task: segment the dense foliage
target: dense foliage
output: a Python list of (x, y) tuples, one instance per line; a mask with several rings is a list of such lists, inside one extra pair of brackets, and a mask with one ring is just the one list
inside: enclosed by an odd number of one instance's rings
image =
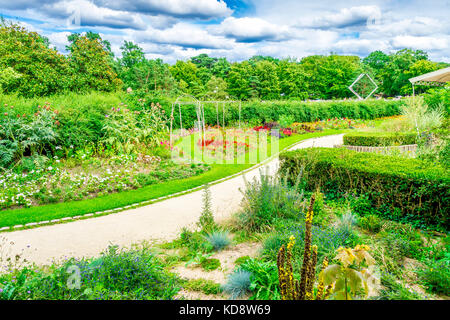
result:
[(284, 153), (280, 156), (281, 162), (281, 170), (285, 173), (288, 169), (291, 174), (298, 174), (303, 167), (307, 173), (308, 187), (313, 190), (318, 186), (332, 196), (341, 196), (347, 193), (355, 192), (360, 195), (367, 197), (367, 206), (394, 220), (409, 221), (421, 227), (433, 226), (448, 229), (449, 204), (450, 198), (449, 190), (450, 178), (447, 170), (437, 165), (430, 167), (429, 163), (422, 160), (380, 155), (371, 153), (360, 153), (340, 148), (317, 148), (314, 153), (307, 150), (292, 151)]
[(162, 261), (146, 248), (127, 251), (120, 250), (115, 246), (110, 246), (100, 257), (87, 259), (69, 259), (60, 264), (54, 264), (48, 269), (28, 266), (17, 268), (12, 261), (7, 273), (0, 274), (0, 300), (24, 300), (28, 299), (45, 300), (63, 299), (78, 300), (97, 300), (101, 299), (114, 300), (133, 300), (138, 299), (161, 300), (173, 299), (180, 288), (177, 278), (165, 271)]
[(2, 75), (1, 90), (7, 93), (16, 92), (23, 96), (29, 97), (38, 96), (46, 96), (67, 91), (78, 91), (85, 92), (93, 90), (106, 91), (112, 91), (119, 87), (122, 82), (113, 70), (109, 54), (105, 50), (100, 38), (81, 36), (74, 40), (69, 55), (65, 56), (50, 47), (47, 39), (34, 32), (30, 32), (18, 25), (1, 21), (0, 26), (0, 70), (2, 74), (6, 71), (6, 75)]
[[(159, 59), (147, 59), (143, 49), (131, 41), (125, 41), (121, 47), (121, 58), (115, 58), (111, 50), (111, 44), (97, 33), (89, 31), (83, 35), (76, 33), (68, 35), (67, 55), (63, 55), (49, 47), (49, 40), (35, 32), (30, 32), (16, 24), (2, 20), (0, 27), (0, 84), (3, 91), (8, 93), (15, 92), (27, 97), (48, 95), (68, 91), (87, 92), (92, 90), (109, 91), (129, 88), (158, 96), (163, 94), (175, 96), (181, 93), (187, 93), (199, 98), (210, 99), (230, 99), (249, 100), (253, 99), (272, 100), (338, 99), (353, 97), (348, 87), (360, 73), (367, 73), (375, 79), (380, 88), (378, 92), (386, 96), (407, 95), (412, 93), (409, 78), (445, 67), (446, 63), (429, 62), (427, 53), (420, 50), (415, 51), (406, 49), (388, 55), (380, 51), (373, 52), (362, 60), (358, 56), (328, 55), (313, 55), (300, 59), (280, 59), (264, 56), (255, 56), (242, 62), (230, 62), (225, 58), (210, 57), (206, 54), (201, 54), (186, 61), (179, 61), (170, 66)], [(354, 87), (365, 96), (373, 85), (367, 82)], [(417, 91), (427, 91), (427, 88), (418, 86)]]
[(375, 147), (382, 146), (407, 145), (416, 144), (417, 134), (413, 133), (386, 132), (353, 132), (344, 135), (343, 139), (344, 145), (361, 146), (371, 146)]

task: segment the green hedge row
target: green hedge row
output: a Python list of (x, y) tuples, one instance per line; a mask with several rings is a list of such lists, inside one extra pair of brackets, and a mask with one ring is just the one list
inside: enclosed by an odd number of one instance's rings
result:
[[(243, 102), (241, 106), (241, 121), (261, 124), (265, 122), (278, 121), (281, 116), (291, 116), (295, 122), (309, 122), (334, 118), (363, 119), (372, 119), (400, 114), (400, 107), (404, 101), (384, 100), (366, 100), (362, 101), (316, 101), (312, 102), (292, 101)], [(229, 124), (239, 120), (239, 103), (226, 104), (225, 122)], [(185, 123), (192, 124), (196, 119), (195, 105), (182, 105), (182, 111), (183, 127)], [(213, 125), (217, 123), (216, 104), (204, 104), (205, 119), (207, 123)], [(175, 125), (179, 126), (179, 112), (177, 105), (175, 116)], [(165, 106), (167, 112), (171, 112), (171, 105)], [(222, 112), (222, 106), (219, 106), (219, 111)]]
[(344, 145), (359, 146), (369, 146), (374, 147), (385, 146), (404, 145), (408, 145), (415, 144), (417, 136), (415, 133), (404, 132), (406, 133), (392, 132), (353, 132), (344, 135), (343, 139)]
[(332, 197), (341, 197), (349, 193), (354, 193), (368, 197), (370, 202), (369, 206), (385, 217), (394, 220), (413, 223), (415, 226), (422, 227), (430, 226), (448, 230), (448, 219), (450, 207), (450, 176), (448, 170), (435, 165), (431, 166), (426, 162), (420, 160), (353, 151), (342, 148), (312, 148), (281, 153), (280, 157), (282, 174), (288, 172), (292, 180), (297, 176), (303, 165), (307, 174), (307, 188), (314, 191), (318, 186)]
[[(81, 147), (90, 142), (98, 142), (104, 134), (101, 130), (105, 121), (105, 115), (114, 107), (121, 106), (136, 110), (143, 108), (149, 108), (152, 102), (159, 102), (166, 114), (170, 115), (174, 99), (163, 95), (155, 96), (147, 96), (139, 92), (128, 94), (121, 92), (104, 93), (94, 92), (85, 95), (72, 93), (47, 97), (26, 98), (0, 94), (0, 116), (5, 112), (10, 112), (10, 105), (14, 106), (15, 112), (28, 115), (35, 113), (38, 106), (49, 102), (53, 108), (59, 111), (58, 119), (60, 123), (58, 145)], [(256, 125), (266, 122), (279, 120), (281, 115), (291, 115), (296, 122), (307, 122), (330, 118), (373, 119), (379, 117), (396, 115), (400, 113), (399, 106), (404, 102), (385, 100), (369, 100), (365, 101), (335, 101), (313, 102), (280, 101), (260, 102), (242, 102), (241, 120)], [(197, 118), (195, 104), (186, 104), (181, 106), (183, 128), (192, 127)], [(239, 103), (226, 104), (225, 121), (228, 126), (239, 121)], [(214, 126), (217, 122), (216, 104), (205, 103), (204, 107), (206, 123)], [(180, 124), (178, 106), (176, 106), (174, 116), (174, 127), (178, 128)], [(219, 105), (220, 122), (222, 125), (222, 105)], [(144, 98), (146, 102), (138, 101)]]

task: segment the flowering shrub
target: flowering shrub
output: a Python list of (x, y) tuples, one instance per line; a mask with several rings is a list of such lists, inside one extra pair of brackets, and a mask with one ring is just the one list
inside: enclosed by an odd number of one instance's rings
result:
[(6, 167), (15, 160), (21, 160), (26, 155), (32, 156), (45, 154), (45, 151), (51, 149), (51, 143), (55, 141), (57, 136), (56, 127), (60, 125), (57, 119), (58, 111), (52, 110), (51, 105), (47, 103), (43, 106), (38, 106), (37, 110), (33, 115), (21, 114), (15, 111), (14, 106), (4, 105), (0, 113), (0, 166)]
[(126, 104), (121, 104), (120, 106), (111, 108), (111, 112), (105, 115), (106, 120), (102, 129), (104, 133), (103, 142), (121, 152), (130, 153), (138, 149), (141, 145), (145, 145), (149, 147), (155, 147), (165, 138), (168, 132), (168, 128), (166, 124), (167, 120), (164, 114), (166, 112), (161, 109), (160, 105), (151, 103), (151, 110), (142, 109), (141, 111), (132, 111), (128, 109)]
[(291, 126), (294, 132), (299, 133), (311, 132), (318, 131), (326, 129), (339, 129), (358, 128), (362, 128), (367, 126), (363, 120), (358, 120), (343, 118), (331, 118), (333, 119), (322, 120), (313, 122), (295, 123)]

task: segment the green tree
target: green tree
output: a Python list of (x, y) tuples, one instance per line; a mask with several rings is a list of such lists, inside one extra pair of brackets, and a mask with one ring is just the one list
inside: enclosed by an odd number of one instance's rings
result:
[(410, 76), (406, 73), (417, 61), (424, 60), (428, 60), (428, 54), (421, 50), (417, 50), (403, 49), (389, 56), (389, 61), (382, 70), (381, 75), (382, 80), (381, 89), (385, 95), (392, 96), (402, 94), (402, 88), (404, 88), (408, 85)]
[[(419, 60), (412, 64), (409, 69), (404, 72), (406, 77), (409, 79), (420, 75), (438, 70), (439, 68), (438, 64), (434, 62), (427, 60)], [(411, 95), (412, 93), (412, 86), (410, 82), (409, 81), (405, 84), (404, 84), (400, 90), (401, 95)], [(429, 87), (427, 88), (428, 87), (424, 88), (420, 88), (424, 91), (428, 91)]]
[(73, 90), (80, 91), (88, 91), (92, 90), (107, 91), (111, 91), (115, 90), (121, 86), (122, 82), (114, 71), (110, 63), (109, 54), (105, 49), (100, 39), (90, 39), (85, 36), (81, 36), (73, 43), (69, 57), (70, 68), (72, 72), (72, 77), (71, 86)]
[(232, 95), (236, 97), (241, 100), (246, 100), (253, 96), (257, 94), (257, 93), (254, 89), (256, 85), (255, 79), (251, 79), (252, 77), (251, 66), (248, 61), (244, 61), (240, 63), (233, 63), (226, 79), (228, 86), (228, 92)]
[(131, 41), (127, 41), (125, 40), (123, 45), (119, 48), (122, 50), (122, 59), (120, 59), (120, 64), (127, 68), (131, 68), (138, 64), (143, 62), (145, 59), (144, 53), (142, 49), (142, 48), (135, 44)]
[(5, 83), (3, 89), (6, 93), (17, 92), (23, 96), (30, 97), (48, 95), (60, 92), (68, 88), (69, 75), (69, 66), (65, 57), (55, 50), (48, 47), (48, 41), (35, 32), (30, 32), (18, 25), (3, 20), (0, 24), (0, 70), (9, 70), (15, 74), (20, 74), (20, 81), (15, 81), (11, 78), (7, 86)]
[(217, 100), (225, 100), (229, 98), (229, 95), (227, 91), (227, 84), (222, 78), (218, 77), (212, 76), (210, 80), (208, 81), (207, 86), (207, 90), (206, 94), (211, 98)]
[(340, 56), (335, 54), (327, 56), (310, 56), (301, 60), (301, 64), (308, 76), (309, 80), (309, 94), (311, 98), (320, 99), (328, 99), (349, 97), (353, 94), (347, 88), (363, 70), (359, 57), (355, 56)]
[(255, 68), (255, 75), (259, 81), (259, 86), (257, 89), (260, 98), (265, 100), (278, 99), (280, 98), (280, 86), (278, 77), (277, 72), (277, 67), (275, 63), (268, 60), (261, 60), (256, 63)]
[(175, 79), (182, 85), (182, 81), (187, 84), (186, 91), (198, 97), (204, 91), (204, 87), (201, 81), (198, 76), (198, 69), (196, 65), (190, 61), (188, 62), (178, 60), (176, 64), (170, 67), (170, 71)]
[(282, 97), (287, 98), (295, 98), (306, 99), (308, 96), (308, 79), (306, 73), (301, 65), (288, 59), (284, 59), (278, 63), (277, 70), (279, 80), (280, 84), (280, 90)]

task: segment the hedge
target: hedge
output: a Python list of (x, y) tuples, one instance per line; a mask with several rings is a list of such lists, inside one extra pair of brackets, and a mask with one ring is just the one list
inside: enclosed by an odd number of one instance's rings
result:
[(392, 132), (353, 132), (344, 135), (343, 139), (344, 145), (359, 146), (381, 147), (383, 146), (406, 145), (410, 145), (416, 143), (417, 134), (405, 132), (406, 133)]
[(353, 193), (367, 197), (370, 202), (370, 207), (385, 217), (394, 220), (413, 223), (416, 227), (436, 227), (440, 229), (448, 230), (448, 220), (450, 204), (450, 178), (448, 170), (421, 160), (353, 151), (342, 148), (312, 148), (281, 153), (280, 157), (282, 174), (289, 172), (290, 180), (295, 178), (303, 165), (307, 174), (307, 190), (314, 190), (319, 187), (332, 197), (341, 197), (346, 194)]
[[(150, 104), (158, 102), (169, 116), (171, 112), (172, 103), (176, 99), (162, 95), (151, 96), (136, 92), (129, 94), (121, 92), (104, 93), (94, 92), (86, 94), (71, 93), (46, 97), (25, 98), (12, 95), (0, 94), (0, 116), (4, 112), (8, 112), (11, 105), (22, 114), (32, 114), (36, 112), (38, 105), (43, 105), (48, 101), (59, 113), (58, 119), (61, 124), (58, 130), (59, 139), (58, 144), (65, 146), (82, 147), (90, 142), (97, 143), (103, 136), (102, 128), (106, 119), (105, 114), (121, 103), (132, 110), (140, 110), (143, 106), (150, 109)], [(257, 102), (242, 102), (241, 117), (242, 122), (251, 122), (256, 125), (264, 122), (277, 121), (283, 115), (291, 115), (296, 122), (307, 122), (331, 118), (370, 119), (380, 117), (396, 115), (400, 113), (399, 107), (404, 102), (388, 100), (372, 100), (359, 101), (321, 101), (313, 102), (279, 101)], [(192, 127), (197, 118), (195, 104), (184, 104), (182, 108), (183, 128)], [(226, 104), (225, 122), (228, 126), (239, 121), (239, 103)], [(204, 107), (206, 124), (215, 125), (217, 121), (216, 105), (211, 103), (205, 103)], [(178, 106), (176, 106), (174, 117), (174, 127), (179, 128), (180, 124), (178, 112)], [(145, 98), (145, 103), (138, 101)], [(220, 112), (223, 106), (219, 106)]]
[[(335, 118), (362, 119), (369, 120), (381, 117), (393, 116), (400, 114), (400, 107), (404, 102), (400, 100), (374, 100), (352, 101), (312, 101), (308, 102), (298, 101), (270, 101), (242, 102), (241, 109), (241, 120), (247, 122), (251, 122), (260, 124), (265, 122), (278, 121), (281, 116), (291, 116), (295, 122), (310, 122)], [(239, 103), (226, 104), (225, 122), (229, 124), (239, 120)], [(182, 105), (182, 111), (183, 127), (187, 123), (192, 124), (197, 119), (194, 105)], [(215, 125), (217, 121), (216, 110), (216, 104), (204, 104), (205, 119), (207, 124)], [(179, 122), (178, 109), (176, 109), (175, 120), (175, 126), (179, 126)], [(163, 106), (167, 112), (171, 112), (171, 105)]]

